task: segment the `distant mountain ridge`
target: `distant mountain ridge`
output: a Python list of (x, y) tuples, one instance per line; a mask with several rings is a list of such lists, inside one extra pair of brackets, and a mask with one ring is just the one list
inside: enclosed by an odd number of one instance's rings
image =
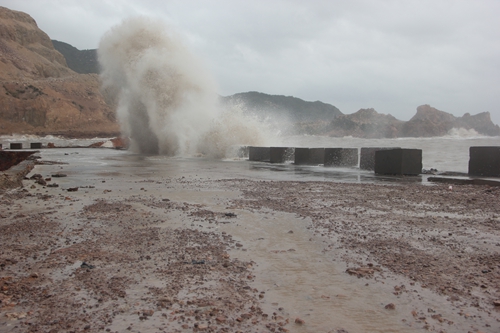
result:
[(271, 117), (277, 117), (275, 118), (285, 117), (289, 120), (295, 122), (311, 122), (332, 119), (343, 114), (339, 109), (332, 105), (318, 101), (312, 102), (308, 102), (292, 96), (270, 95), (260, 92), (250, 91), (252, 92), (239, 93), (229, 96), (220, 98), (224, 103), (241, 107), (243, 111), (251, 113), (262, 118)]
[(74, 71), (81, 74), (99, 74), (99, 66), (97, 56), (97, 50), (95, 49), (80, 50), (67, 43), (55, 40), (52, 40), (52, 43), (55, 49), (61, 53), (65, 57), (68, 67)]
[(255, 115), (263, 119), (279, 122), (284, 119), (294, 123), (294, 134), (325, 135), (337, 137), (350, 136), (368, 138), (428, 137), (444, 136), (453, 128), (463, 128), (469, 130), (475, 130), (479, 135), (500, 136), (500, 127), (492, 122), (489, 111), (473, 115), (467, 113), (461, 117), (456, 117), (449, 113), (439, 110), (428, 105), (422, 105), (417, 108), (417, 113), (408, 121), (397, 120), (394, 116), (380, 113), (373, 109), (362, 109), (352, 114), (343, 114), (339, 109), (332, 105), (318, 101), (314, 102), (308, 102), (292, 96), (271, 95), (252, 91), (244, 93), (239, 93), (225, 97), (221, 97), (221, 101), (225, 104), (239, 107), (245, 112)]

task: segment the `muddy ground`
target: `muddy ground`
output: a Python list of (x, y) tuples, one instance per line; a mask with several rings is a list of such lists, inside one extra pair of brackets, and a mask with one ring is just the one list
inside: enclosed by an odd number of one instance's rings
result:
[[(221, 179), (199, 175), (158, 178), (153, 176), (131, 178), (115, 173), (100, 174), (84, 182), (75, 174), (65, 175), (62, 165), (36, 166), (22, 188), (9, 191), (0, 196), (0, 332), (287, 332), (421, 332), (499, 332), (500, 325), (500, 188), (481, 186), (426, 186), (419, 184), (385, 185), (320, 182), (266, 181), (251, 179)], [(355, 304), (361, 309), (352, 318), (342, 312), (343, 301), (352, 297), (349, 292), (333, 293), (315, 286), (315, 272), (306, 272), (315, 295), (306, 298), (308, 309), (300, 309), (300, 291), (291, 285), (267, 283), (265, 278), (274, 259), (285, 265), (300, 257), (307, 246), (320, 247), (321, 266), (329, 266), (342, 282), (358, 291), (361, 299), (375, 297), (375, 305), (366, 310), (362, 301)], [(269, 224), (279, 217), (283, 221), (277, 239), (268, 233), (259, 238), (250, 228), (257, 218)], [(372, 325), (359, 323), (363, 313), (383, 320)], [(314, 311), (332, 312), (331, 318), (315, 316)], [(349, 320), (335, 321), (333, 313), (341, 313)], [(263, 249), (259, 241), (267, 237), (269, 248)], [(311, 245), (297, 242), (299, 236), (308, 240)], [(281, 249), (271, 246), (286, 239)]]

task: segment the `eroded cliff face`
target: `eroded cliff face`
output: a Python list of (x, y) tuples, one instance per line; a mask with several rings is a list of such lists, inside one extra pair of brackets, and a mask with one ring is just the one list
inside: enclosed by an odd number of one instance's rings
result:
[(472, 116), (467, 113), (462, 117), (456, 117), (450, 114), (427, 105), (418, 106), (416, 115), (403, 125), (399, 136), (404, 137), (429, 137), (446, 135), (452, 128), (459, 128), (472, 129), (483, 135), (495, 136), (500, 135), (500, 130), (499, 126), (492, 123), (489, 112), (485, 112)]
[(0, 7), (0, 134), (36, 134), (41, 135), (52, 134), (73, 137), (114, 136), (120, 132), (113, 109), (107, 103), (100, 89), (99, 77), (94, 74), (77, 74), (67, 67), (64, 56), (55, 50), (48, 35), (39, 29), (34, 19), (27, 14)]
[[(417, 113), (408, 121), (402, 121), (398, 120), (392, 116), (379, 113), (373, 109), (362, 109), (352, 114), (338, 116), (327, 125), (321, 128), (327, 135), (339, 137), (347, 136), (351, 136), (367, 138), (386, 138), (409, 137), (433, 137), (446, 135), (454, 128), (463, 128), (469, 130), (475, 130), (479, 135), (500, 136), (500, 127), (492, 123), (489, 112), (484, 112), (472, 116), (468, 113), (461, 117), (456, 117), (449, 113), (439, 110), (428, 105), (422, 105), (417, 108)], [(310, 134), (321, 134), (319, 132)]]

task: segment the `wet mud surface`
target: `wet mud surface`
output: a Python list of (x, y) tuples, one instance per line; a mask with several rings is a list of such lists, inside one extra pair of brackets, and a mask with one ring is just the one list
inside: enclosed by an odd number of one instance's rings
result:
[[(406, 283), (394, 285), (393, 294), (398, 295), (415, 292), (415, 284), (430, 290), (447, 301), (444, 305), (454, 310), (462, 318), (475, 317), (482, 328), (473, 325), (460, 328), (465, 331), (483, 330), (494, 331), (500, 327), (500, 228), (500, 191), (499, 187), (477, 186), (432, 186), (406, 184), (402, 186), (390, 186), (367, 184), (345, 184), (318, 182), (256, 182), (240, 180), (227, 182), (242, 189), (244, 198), (233, 202), (235, 207), (267, 208), (271, 210), (284, 211), (311, 219), (310, 229), (323, 239), (325, 252), (335, 260), (340, 259), (348, 265), (346, 272), (355, 277), (383, 281), (387, 275), (403, 277)], [(420, 312), (413, 310), (412, 315), (424, 323), (423, 327), (428, 330), (458, 331), (454, 321), (439, 315), (440, 309), (427, 308)], [(436, 322), (450, 324), (447, 328), (432, 326)]]
[[(213, 172), (185, 173), (181, 170), (169, 175), (97, 167), (83, 175), (71, 166), (47, 163), (35, 167), (32, 173), (41, 174), (46, 183), (37, 182), (37, 178), (24, 181), (24, 188), (5, 192), (0, 199), (0, 331), (5, 332), (287, 332), (497, 332), (500, 328), (500, 293), (500, 189), (486, 186), (447, 186), (351, 184), (324, 182), (265, 181), (254, 179), (221, 179)], [(58, 171), (68, 176), (52, 178)]]

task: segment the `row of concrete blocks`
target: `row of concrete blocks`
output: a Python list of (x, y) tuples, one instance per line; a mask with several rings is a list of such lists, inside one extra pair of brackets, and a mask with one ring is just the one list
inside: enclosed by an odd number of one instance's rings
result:
[[(23, 144), (21, 143), (10, 143), (9, 148), (13, 150), (23, 149)], [(33, 142), (31, 143), (30, 144), (30, 149), (41, 149), (42, 147), (42, 143), (40, 142)], [(0, 149), (2, 149), (2, 144), (0, 144)]]
[[(248, 155), (250, 161), (260, 161), (274, 163), (284, 163), (287, 161), (292, 161), (297, 165), (320, 165), (338, 167), (358, 167), (358, 148), (300, 148), (278, 147), (248, 147)], [(361, 152), (359, 162), (360, 169), (367, 170), (373, 170), (377, 173), (388, 174), (419, 175), (422, 170), (422, 150), (416, 149), (386, 148), (361, 148)]]
[[(277, 147), (248, 147), (249, 161), (260, 161), (274, 163), (284, 163), (291, 160), (297, 165), (318, 165), (342, 167), (358, 167), (358, 148), (299, 148)], [(422, 172), (422, 150), (418, 149), (386, 148), (376, 147), (360, 148), (359, 168), (365, 170), (372, 170), (378, 174), (417, 175)], [(494, 177), (500, 177), (500, 147), (470, 147), (469, 175), (473, 176)]]

